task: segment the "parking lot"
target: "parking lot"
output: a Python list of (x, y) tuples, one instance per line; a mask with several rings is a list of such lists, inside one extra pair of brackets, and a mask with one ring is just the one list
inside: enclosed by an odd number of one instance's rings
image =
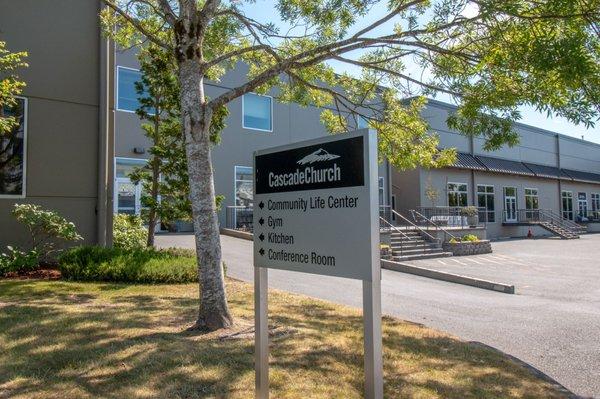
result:
[[(600, 234), (583, 236), (577, 240), (542, 239), (536, 240), (513, 240), (493, 243), (494, 254), (477, 256), (436, 259), (412, 262), (417, 265), (516, 285), (516, 296), (386, 270), (382, 272), (382, 307), (384, 313), (449, 332), (466, 340), (480, 342), (512, 355), (553, 378), (577, 394), (586, 397), (600, 397)], [(268, 273), (270, 287), (304, 294), (356, 307), (361, 307), (361, 286), (359, 281), (272, 270)], [(252, 257), (252, 242), (222, 235), (223, 258), (230, 276), (248, 281), (253, 280)], [(159, 245), (193, 247), (193, 236), (158, 236)]]

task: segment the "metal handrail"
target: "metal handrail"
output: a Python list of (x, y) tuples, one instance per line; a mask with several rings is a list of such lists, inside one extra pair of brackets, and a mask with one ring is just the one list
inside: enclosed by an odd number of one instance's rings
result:
[(393, 225), (382, 217), (380, 217), (380, 220), (387, 224), (390, 228), (401, 234), (402, 236), (408, 240), (412, 240), (414, 239), (407, 235), (395, 226)]
[(439, 230), (443, 231), (446, 235), (451, 237), (452, 238), (457, 239), (457, 237), (452, 234), (444, 228), (440, 226), (419, 212), (415, 210), (411, 210), (412, 213), (415, 214), (424, 220), (428, 223), (432, 225), (438, 230)]
[(562, 221), (565, 225), (569, 226), (573, 229), (581, 229), (581, 226), (574, 222), (570, 220), (565, 218), (559, 213), (557, 213), (553, 210), (543, 210), (546, 214), (546, 212), (556, 219)]
[(425, 231), (420, 227), (393, 209), (391, 209), (391, 212), (398, 217), (399, 217), (418, 230), (423, 234), (430, 238), (432, 241), (436, 242), (440, 241), (436, 238), (435, 238)]
[(560, 215), (557, 215), (554, 211), (550, 210), (543, 210), (542, 213), (545, 217), (549, 218), (551, 222), (556, 223), (559, 227), (564, 228), (573, 232), (577, 234), (581, 228), (579, 225), (569, 220), (564, 218)]

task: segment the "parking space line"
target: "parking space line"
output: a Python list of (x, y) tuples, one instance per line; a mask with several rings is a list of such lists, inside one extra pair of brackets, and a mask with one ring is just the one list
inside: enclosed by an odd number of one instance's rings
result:
[(443, 265), (448, 265), (442, 260), (438, 259), (438, 263), (442, 264)]
[(463, 266), (467, 266), (468, 265), (456, 259), (449, 259)]
[(484, 263), (480, 262), (475, 259), (470, 258), (466, 258), (464, 259), (475, 263), (479, 265), (484, 265)]

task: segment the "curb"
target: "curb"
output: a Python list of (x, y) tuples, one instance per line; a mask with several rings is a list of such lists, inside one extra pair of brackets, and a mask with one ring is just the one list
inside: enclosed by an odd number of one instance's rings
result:
[(471, 286), (478, 288), (485, 289), (508, 294), (515, 294), (515, 289), (514, 285), (510, 285), (461, 275), (444, 272), (432, 269), (428, 269), (414, 266), (403, 263), (386, 260), (381, 260), (381, 268), (401, 272), (434, 279), (449, 282)]
[(220, 228), (220, 234), (221, 234), (251, 241), (253, 241), (253, 234), (248, 232), (245, 232), (237, 230), (224, 228)]

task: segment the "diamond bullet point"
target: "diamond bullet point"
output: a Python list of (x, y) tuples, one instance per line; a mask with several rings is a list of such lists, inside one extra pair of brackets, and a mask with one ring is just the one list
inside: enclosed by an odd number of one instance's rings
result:
[(263, 256), (265, 252), (263, 248), (262, 247), (259, 251), (260, 255)]
[(259, 224), (262, 225), (264, 224), (264, 219), (261, 217), (259, 220)]
[(259, 208), (262, 209), (264, 208), (264, 202), (261, 201), (259, 204)]
[(259, 237), (260, 240), (263, 241), (264, 241), (265, 236), (263, 236), (265, 235), (261, 233)]

